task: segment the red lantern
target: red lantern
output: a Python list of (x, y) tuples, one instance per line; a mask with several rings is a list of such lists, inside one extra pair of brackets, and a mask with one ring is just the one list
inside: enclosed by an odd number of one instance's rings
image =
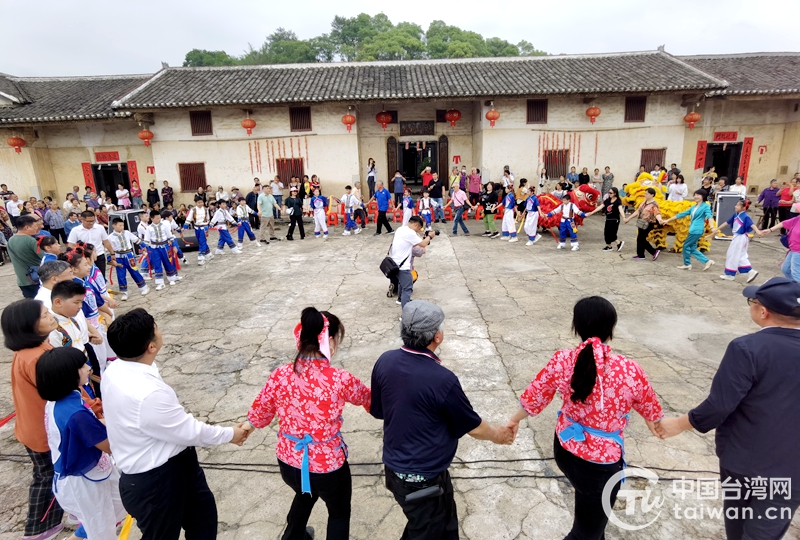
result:
[(241, 126), (246, 129), (248, 137), (252, 134), (252, 130), (256, 127), (256, 123), (253, 119), (249, 118), (247, 118), (243, 120), (242, 119)]
[(590, 120), (593, 125), (595, 122), (596, 117), (597, 117), (601, 114), (601, 110), (599, 107), (593, 106), (586, 110), (586, 115), (590, 117)]
[(145, 146), (150, 147), (150, 140), (154, 139), (154, 134), (146, 128), (143, 128), (138, 134), (138, 138), (144, 142)]
[(450, 123), (452, 128), (455, 128), (457, 122), (462, 116), (459, 110), (454, 109), (450, 109), (445, 113), (444, 117), (446, 121)]
[(392, 115), (386, 111), (382, 111), (376, 115), (376, 121), (381, 124), (384, 131), (386, 130), (387, 124), (392, 121)]
[(11, 137), (6, 140), (8, 146), (13, 147), (16, 153), (21, 153), (21, 148), (25, 146), (27, 142), (23, 138), (19, 137)]
[(499, 119), (501, 115), (500, 112), (493, 108), (486, 113), (485, 118), (490, 122), (490, 126), (493, 127), (495, 126), (495, 122)]
[(343, 124), (345, 124), (347, 128), (347, 131), (350, 132), (352, 127), (356, 122), (356, 117), (349, 113), (343, 116), (341, 120)]
[(684, 121), (689, 124), (689, 129), (693, 129), (696, 123), (700, 121), (701, 117), (700, 113), (693, 111), (684, 116)]

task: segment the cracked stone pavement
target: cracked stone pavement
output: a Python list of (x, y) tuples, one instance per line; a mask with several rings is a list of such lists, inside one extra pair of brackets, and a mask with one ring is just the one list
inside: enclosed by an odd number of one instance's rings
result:
[[(635, 227), (623, 226), (620, 237), (628, 242), (622, 253), (602, 253), (602, 219), (592, 219), (579, 231), (581, 251), (558, 251), (548, 236), (532, 247), (479, 237), (483, 227), (474, 221), (466, 222), (474, 236), (450, 236), (450, 222), (416, 265), (420, 275), (413, 297), (437, 302), (446, 312), (445, 340), (439, 352), (444, 363), (458, 375), (476, 411), (492, 423), (505, 422), (517, 407), (519, 395), (556, 350), (578, 344), (569, 329), (572, 304), (583, 296), (600, 294), (612, 301), (620, 314), (613, 349), (638, 361), (647, 373), (668, 415), (683, 413), (704, 399), (727, 344), (733, 338), (755, 330), (742, 295), (742, 277), (733, 283), (719, 280), (728, 243), (715, 241), (709, 254), (718, 264), (708, 272), (676, 270), (681, 256), (664, 252), (658, 261), (632, 262)], [(203, 421), (228, 425), (241, 420), (272, 369), (294, 358), (293, 328), (307, 304), (332, 311), (342, 318), (348, 333), (334, 361), (369, 384), (371, 369), (381, 352), (399, 346), (399, 306), (385, 296), (388, 283), (377, 268), (392, 237), (374, 238), (372, 226), (358, 236), (342, 237), (338, 226), (327, 240), (282, 241), (260, 248), (245, 244), (243, 256), (226, 253), (200, 268), (192, 252), (181, 284), (142, 298), (134, 293), (118, 312), (141, 306), (153, 313), (164, 335), (165, 346), (158, 359), (163, 378), (174, 387), (185, 408)], [(551, 459), (555, 418), (560, 402), (558, 397), (544, 413), (523, 423), (515, 445), (502, 447), (464, 437), (452, 467), (462, 538), (474, 540), (553, 539), (565, 537), (572, 523), (573, 491)], [(255, 432), (242, 448), (231, 445), (199, 450), (200, 461), (262, 471), (205, 469), (219, 508), (220, 539), (279, 539), (292, 493), (279, 478), (274, 454), (277, 421), (269, 428)], [(381, 424), (357, 407), (346, 407), (344, 429), (354, 475), (351, 537), (355, 539), (399, 539), (405, 519), (378, 475), (381, 471)], [(655, 467), (662, 478), (713, 478), (718, 469), (713, 434), (687, 433), (664, 442), (651, 436), (640, 416), (634, 414), (626, 432), (628, 464)], [(30, 469), (28, 458), (7, 458), (25, 451), (13, 437), (13, 421), (0, 431), (0, 540), (20, 538), (26, 506)], [(720, 508), (721, 500), (682, 500), (664, 480), (653, 491), (667, 500), (657, 521), (641, 531), (629, 532), (609, 524), (607, 538), (723, 538), (722, 520), (675, 518), (672, 505)], [(750, 256), (760, 274), (756, 284), (778, 274), (783, 252), (775, 237), (752, 242)], [(11, 354), (4, 348), (0, 352), (0, 418), (14, 410), (9, 387)], [(0, 307), (21, 297), (10, 266), (0, 267)], [(309, 522), (323, 539), (327, 514), (323, 502), (318, 503)], [(795, 518), (786, 538), (800, 539), (800, 518)], [(698, 474), (670, 472), (675, 469), (712, 471)], [(624, 517), (625, 502), (617, 501), (616, 514)], [(467, 463), (481, 460), (510, 460), (505, 462)]]

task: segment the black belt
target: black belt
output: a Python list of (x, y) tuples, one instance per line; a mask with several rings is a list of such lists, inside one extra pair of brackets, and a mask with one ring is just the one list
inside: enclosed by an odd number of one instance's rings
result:
[(166, 245), (170, 243), (169, 241), (166, 241), (162, 242), (151, 242), (151, 244), (157, 246), (161, 246)]
[(133, 250), (127, 250), (123, 251), (117, 251), (116, 250), (115, 255), (121, 255), (126, 254), (133, 253)]

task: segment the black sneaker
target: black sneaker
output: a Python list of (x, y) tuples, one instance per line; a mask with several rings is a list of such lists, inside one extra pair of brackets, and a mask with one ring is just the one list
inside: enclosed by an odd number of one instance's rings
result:
[(288, 241), (292, 241), (294, 240), (293, 237), (287, 236), (286, 239)]
[(618, 252), (621, 251), (621, 250), (625, 244), (625, 241), (620, 241), (620, 243), (618, 245), (617, 250)]
[(603, 248), (602, 251), (606, 252), (614, 250), (609, 246), (607, 246)]
[(382, 234), (378, 232), (377, 232), (372, 236), (379, 236)]

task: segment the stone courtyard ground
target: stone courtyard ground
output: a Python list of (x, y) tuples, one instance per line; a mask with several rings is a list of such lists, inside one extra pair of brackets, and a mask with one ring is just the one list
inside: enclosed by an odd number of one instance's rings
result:
[[(757, 329), (749, 319), (741, 277), (734, 283), (720, 280), (727, 242), (714, 241), (710, 255), (718, 264), (709, 272), (676, 270), (681, 257), (665, 252), (657, 261), (633, 262), (635, 226), (623, 226), (621, 236), (627, 243), (623, 252), (602, 253), (602, 219), (593, 218), (580, 231), (581, 251), (557, 251), (551, 237), (531, 247), (483, 238), (478, 223), (467, 221), (474, 236), (450, 236), (450, 222), (415, 266), (420, 274), (413, 297), (437, 302), (446, 312), (444, 343), (439, 352), (444, 364), (456, 373), (477, 412), (493, 423), (505, 422), (516, 409), (519, 395), (558, 348), (574, 347), (578, 341), (570, 333), (571, 307), (578, 298), (595, 294), (607, 297), (618, 309), (619, 321), (612, 347), (643, 365), (668, 415), (681, 414), (704, 399), (729, 340)], [(377, 269), (392, 237), (374, 238), (372, 226), (359, 236), (341, 237), (341, 227), (334, 229), (329, 240), (281, 241), (262, 248), (245, 245), (243, 255), (226, 254), (199, 268), (192, 253), (181, 284), (142, 298), (135, 294), (119, 311), (143, 306), (154, 315), (164, 335), (165, 346), (158, 360), (162, 377), (173, 386), (188, 411), (207, 422), (228, 425), (241, 421), (271, 370), (294, 357), (293, 329), (305, 305), (329, 310), (341, 317), (348, 333), (333, 362), (369, 383), (372, 366), (381, 352), (399, 346), (399, 306), (385, 296), (387, 282)], [(552, 460), (553, 431), (559, 398), (542, 415), (524, 422), (515, 445), (501, 447), (464, 437), (452, 467), (463, 539), (562, 539), (571, 528), (573, 492)], [(651, 526), (632, 533), (609, 523), (606, 537), (632, 539), (723, 538), (722, 519), (698, 517), (722, 506), (719, 495), (705, 500), (673, 493), (673, 478), (715, 478), (714, 435), (690, 432), (664, 442), (652, 437), (640, 416), (634, 413), (627, 434), (626, 456), (630, 465), (648, 467), (662, 477), (650, 496), (665, 498), (660, 514)], [(274, 453), (277, 421), (270, 428), (255, 432), (241, 449), (232, 445), (199, 450), (211, 486), (219, 508), (220, 539), (279, 539), (292, 496), (278, 475)], [(384, 487), (381, 472), (381, 424), (359, 408), (346, 407), (344, 429), (354, 475), (352, 539), (399, 539), (404, 523), (402, 512)], [(0, 430), (0, 540), (20, 538), (31, 469), (22, 446), (13, 438), (13, 422)], [(775, 236), (753, 242), (750, 251), (754, 267), (761, 271), (757, 284), (778, 274), (783, 252)], [(13, 410), (9, 384), (11, 353), (0, 350), (0, 418)], [(10, 265), (0, 268), (0, 306), (20, 298)], [(642, 516), (639, 500), (631, 517), (625, 514), (625, 500), (619, 500), (614, 514), (627, 523), (647, 523), (659, 509)], [(323, 539), (327, 514), (321, 501), (309, 522)], [(786, 538), (800, 539), (800, 518), (796, 517)], [(629, 487), (645, 488), (644, 480), (636, 480)]]

